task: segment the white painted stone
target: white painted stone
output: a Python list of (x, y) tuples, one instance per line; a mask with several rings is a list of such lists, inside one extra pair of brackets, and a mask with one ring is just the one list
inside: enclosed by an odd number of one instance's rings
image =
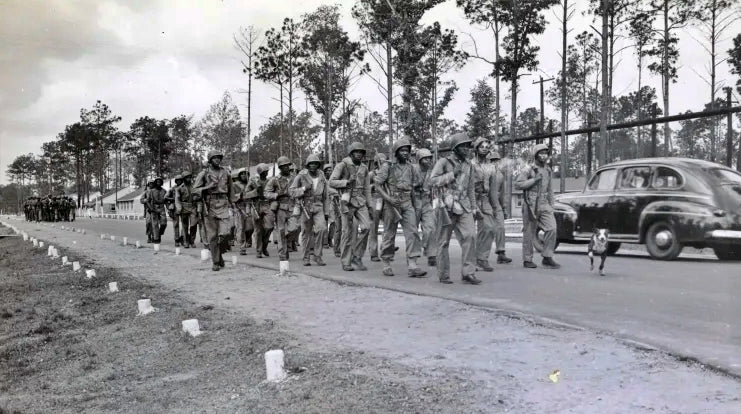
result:
[(159, 252), (160, 250), (160, 244), (154, 244), (153, 247), (155, 252)]
[(80, 270), (81, 268), (80, 263), (78, 261), (74, 261), (73, 264), (73, 271), (76, 272)]
[(280, 261), (279, 263), (280, 275), (284, 276), (285, 275), (290, 271), (290, 266), (289, 261)]
[(100, 237), (101, 239), (105, 239), (105, 234), (101, 234)]
[(91, 278), (96, 277), (96, 271), (93, 269), (86, 269), (86, 277), (89, 279), (93, 279)]
[(151, 306), (151, 299), (141, 299), (137, 301), (138, 307), (138, 315), (145, 315), (153, 312), (157, 309)]
[(63, 267), (64, 266), (69, 264), (68, 258), (67, 256), (63, 256), (61, 259)]
[(135, 245), (138, 250), (141, 246), (141, 245), (140, 241), (136, 241)]
[(49, 256), (53, 256), (54, 248), (53, 244), (52, 246), (51, 244), (49, 247), (48, 245), (48, 250), (47, 255)]
[(44, 242), (39, 242), (39, 248), (43, 248), (44, 246)]
[(84, 229), (82, 229), (82, 234), (86, 234), (86, 230)]
[(128, 244), (128, 239), (127, 237), (123, 237), (122, 245), (125, 246)]
[(197, 319), (190, 319), (182, 321), (182, 331), (185, 332), (194, 337), (198, 336), (202, 333), (199, 327), (199, 323)]
[(201, 261), (207, 261), (210, 257), (210, 251), (206, 249), (202, 249), (201, 251), (200, 258), (201, 256)]
[(284, 352), (281, 350), (270, 350), (265, 353), (265, 357), (267, 380), (271, 382), (278, 382), (286, 379), (287, 375), (284, 369)]
[(111, 235), (110, 238), (111, 241), (115, 241), (115, 236)]
[(78, 243), (76, 241), (72, 241), (74, 242), (72, 243), (76, 245)]
[(233, 265), (237, 265), (238, 261), (238, 257), (235, 255), (233, 255), (232, 258), (232, 263)]
[(109, 292), (114, 293), (119, 291), (117, 282), (110, 282), (109, 285)]
[(181, 254), (181, 251), (179, 247), (176, 247), (175, 250), (175, 255), (178, 256)]
[(27, 234), (25, 232), (23, 235), (23, 239), (24, 241), (28, 241), (28, 239), (29, 239)]

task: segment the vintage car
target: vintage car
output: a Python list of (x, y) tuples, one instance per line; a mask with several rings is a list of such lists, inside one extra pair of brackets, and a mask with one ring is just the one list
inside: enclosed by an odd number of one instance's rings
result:
[(554, 203), (558, 243), (588, 243), (594, 228), (607, 228), (610, 232), (609, 254), (614, 254), (622, 243), (644, 244), (651, 257), (662, 260), (673, 260), (680, 254), (684, 246), (713, 249), (720, 260), (741, 260), (741, 174), (724, 166), (706, 161), (683, 158), (647, 158), (621, 161), (600, 167), (587, 182), (583, 191), (556, 195)]

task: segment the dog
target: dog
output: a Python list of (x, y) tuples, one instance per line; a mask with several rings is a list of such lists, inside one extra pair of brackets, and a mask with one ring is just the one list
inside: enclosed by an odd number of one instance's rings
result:
[(608, 229), (602, 228), (595, 228), (588, 245), (588, 254), (590, 261), (590, 271), (594, 271), (594, 255), (599, 255), (601, 259), (599, 267), (599, 272), (600, 276), (605, 276), (604, 266), (607, 255), (607, 251), (609, 235)]

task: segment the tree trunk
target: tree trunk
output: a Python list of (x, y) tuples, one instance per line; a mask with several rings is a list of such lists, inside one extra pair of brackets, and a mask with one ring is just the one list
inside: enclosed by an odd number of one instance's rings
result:
[[(717, 8), (716, 5), (716, 0), (713, 0), (711, 14), (712, 12), (711, 21), (711, 34), (710, 38), (711, 42), (711, 64), (710, 68), (711, 72), (710, 93), (711, 101), (710, 99), (711, 109), (715, 109), (715, 94), (716, 72), (716, 17)], [(713, 117), (711, 124), (711, 135), (710, 162), (716, 162), (717, 154), (717, 148), (716, 144), (717, 140), (716, 134), (717, 130), (718, 117)]]
[(568, 148), (567, 137), (565, 133), (567, 120), (567, 111), (566, 84), (567, 80), (566, 71), (567, 41), (568, 0), (563, 0), (562, 37), (562, 69), (561, 102), (561, 149), (560, 172), (560, 192), (565, 193), (565, 181), (567, 174), (567, 152)]
[[(669, 105), (669, 85), (670, 83), (668, 47), (670, 38), (669, 25), (669, 0), (664, 0), (663, 4), (664, 20), (664, 28), (663, 32), (664, 40), (662, 62), (662, 93), (664, 109), (664, 116), (670, 116)], [(664, 123), (664, 156), (669, 156), (671, 147), (671, 133), (669, 123)]]
[[(495, 71), (495, 136), (501, 132), (500, 118), (501, 114), (500, 103), (500, 78), (499, 73)], [(499, 49), (499, 31), (500, 29), (498, 19), (495, 18), (494, 24), (495, 52), (495, 62), (499, 61), (500, 56)]]
[(607, 133), (609, 98), (609, 77), (608, 58), (609, 50), (608, 41), (609, 17), (607, 12), (610, 8), (611, 0), (602, 0), (602, 11), (601, 56), (601, 67), (602, 77), (601, 81), (602, 87), (600, 125), (600, 133), (598, 157), (598, 162), (600, 166), (606, 162), (607, 142)]
[(389, 153), (393, 146), (393, 83), (392, 70), (393, 72), (392, 61), (392, 51), (390, 41), (386, 40), (386, 50), (387, 94), (387, 103), (388, 133)]

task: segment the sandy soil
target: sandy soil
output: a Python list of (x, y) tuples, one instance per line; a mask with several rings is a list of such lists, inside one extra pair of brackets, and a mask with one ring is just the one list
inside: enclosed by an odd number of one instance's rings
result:
[[(35, 412), (55, 411), (84, 412), (114, 411), (341, 412), (452, 412), (627, 413), (659, 412), (680, 413), (741, 412), (741, 382), (695, 364), (579, 329), (555, 325), (536, 324), (526, 318), (514, 318), (447, 300), (337, 284), (305, 276), (281, 277), (264, 270), (237, 264), (217, 273), (194, 258), (120, 246), (94, 238), (41, 226), (31, 235), (70, 249), (64, 253), (98, 269), (98, 278), (89, 280), (52, 265), (40, 249), (0, 240), (0, 314), (12, 316), (0, 318), (0, 371), (11, 374), (0, 380), (0, 407)], [(264, 384), (262, 352), (275, 347), (286, 350), (289, 366), (308, 368), (280, 385)], [(206, 334), (193, 340), (180, 334), (180, 320), (198, 317)], [(160, 312), (136, 318), (136, 299), (149, 296)], [(114, 296), (104, 291), (109, 280), (118, 280), (123, 290)], [(557, 369), (561, 372), (558, 382), (549, 381), (548, 374)]]

